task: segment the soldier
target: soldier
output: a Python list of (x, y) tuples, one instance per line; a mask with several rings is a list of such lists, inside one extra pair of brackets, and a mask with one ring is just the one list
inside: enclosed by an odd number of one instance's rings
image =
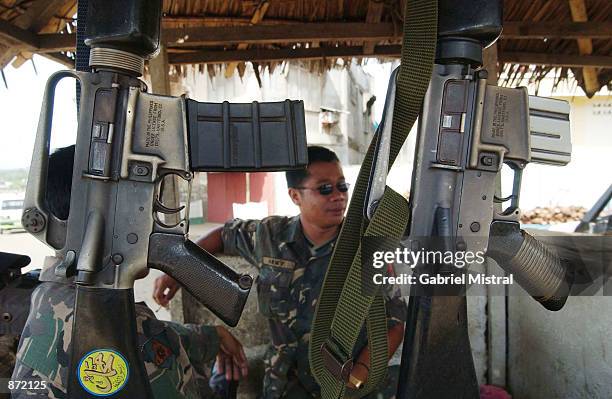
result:
[[(189, 399), (214, 397), (203, 374), (216, 356), (218, 362), (229, 366), (227, 376), (234, 379), (247, 375), (247, 361), (241, 344), (224, 327), (182, 324), (157, 320), (153, 312), (143, 303), (136, 303), (137, 331), (142, 353), (152, 390), (156, 398)], [(13, 399), (36, 397), (43, 398), (66, 398), (66, 394), (69, 354), (72, 340), (72, 326), (75, 292), (74, 285), (65, 281), (43, 281), (34, 291), (31, 298), (31, 310), (17, 352), (16, 366), (11, 380), (35, 380), (44, 381), (48, 389), (41, 391), (13, 391)], [(74, 146), (70, 146), (53, 153), (49, 158), (48, 194), (50, 211), (63, 220), (68, 218)], [(53, 267), (43, 267), (42, 280), (53, 279)]]
[[(11, 375), (15, 365), (15, 356), (20, 336), (29, 312), (29, 298), (33, 289), (38, 283), (38, 270), (33, 270), (23, 274), (20, 270), (29, 264), (30, 258), (26, 256), (3, 252), (0, 252), (0, 306), (2, 317), (0, 324), (0, 379), (8, 380)], [(10, 394), (0, 392), (0, 399), (10, 399)]]
[[(265, 356), (266, 367), (263, 385), (263, 398), (308, 398), (320, 396), (320, 389), (310, 371), (308, 348), (311, 325), (322, 284), (344, 216), (347, 203), (349, 187), (336, 154), (324, 147), (310, 146), (308, 150), (309, 164), (307, 169), (286, 172), (289, 197), (300, 208), (300, 215), (293, 217), (270, 216), (262, 220), (233, 220), (196, 241), (200, 246), (212, 253), (223, 252), (230, 255), (240, 255), (259, 269), (257, 285), (259, 311), (267, 318), (270, 329), (271, 344)], [(388, 322), (389, 354), (393, 354), (403, 339), (404, 323), (406, 316), (406, 306), (402, 298), (388, 296), (386, 303)], [(348, 387), (356, 388), (367, 380), (369, 359), (365, 331), (362, 331), (358, 348), (354, 354), (355, 362)], [(157, 277), (153, 298), (161, 305), (167, 305), (179, 287), (178, 283), (167, 275)], [(388, 373), (395, 377), (395, 381), (387, 381), (382, 397), (391, 398), (396, 390), (398, 367)]]

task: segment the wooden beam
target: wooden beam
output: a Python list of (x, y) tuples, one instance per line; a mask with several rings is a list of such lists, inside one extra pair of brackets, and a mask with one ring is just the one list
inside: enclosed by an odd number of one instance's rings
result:
[(68, 68), (73, 69), (75, 68), (74, 61), (66, 56), (66, 55), (59, 53), (45, 53), (47, 54), (43, 54), (43, 56), (61, 64), (67, 67)]
[(23, 29), (3, 19), (0, 19), (0, 37), (6, 39), (10, 42), (17, 42), (20, 47), (24, 49), (39, 49), (39, 36), (25, 29)]
[[(381, 21), (384, 8), (383, 2), (374, 0), (369, 0), (367, 13), (366, 16), (366, 23), (378, 23)], [(370, 54), (373, 52), (375, 45), (375, 41), (368, 41), (364, 43), (364, 54)]]
[(9, 23), (4, 20), (0, 19), (0, 37), (15, 43), (12, 47), (14, 51), (30, 51), (40, 53), (52, 53), (64, 51), (74, 51), (76, 38), (75, 34), (35, 34), (27, 30), (19, 28)]
[[(258, 24), (264, 17), (269, 7), (270, 3), (266, 0), (262, 0), (256, 9), (252, 17), (250, 22), (254, 25)], [(233, 74), (238, 64), (239, 63), (233, 62), (227, 65), (225, 72), (225, 77), (230, 78)], [(243, 43), (238, 44), (238, 50), (245, 50), (249, 47), (247, 43), (243, 42)]]
[(589, 67), (612, 68), (612, 56), (578, 55), (556, 54), (535, 53), (521, 52), (499, 52), (499, 62), (529, 65), (537, 65), (561, 67)]
[[(176, 28), (163, 29), (162, 35), (169, 48), (223, 45), (236, 43), (257, 44), (272, 44), (298, 42), (329, 41), (376, 41), (400, 39), (402, 36), (396, 36), (392, 24), (383, 23), (375, 24), (353, 23), (308, 23), (306, 24), (234, 26), (227, 26)], [(60, 34), (43, 34), (37, 36), (39, 43), (38, 53), (74, 50), (75, 36)], [(23, 43), (17, 48), (25, 50), (31, 48)]]
[[(332, 23), (305, 23), (300, 25), (290, 24), (274, 25), (228, 26), (177, 28), (164, 29), (165, 41), (173, 46), (190, 46), (219, 45), (231, 43), (242, 43), (257, 44), (289, 42), (330, 41), (348, 40), (353, 41), (369, 41), (400, 40), (402, 32), (396, 32), (392, 23), (330, 22)], [(542, 23), (506, 22), (502, 34), (503, 39), (568, 39), (585, 38), (612, 39), (612, 22), (565, 23), (561, 24)]]
[(487, 48), (483, 50), (483, 68), (488, 72), (487, 83), (490, 85), (497, 86), (498, 78), (498, 42), (495, 42)]
[[(583, 73), (584, 87), (587, 96), (591, 97), (600, 87), (596, 70), (591, 67), (584, 67), (582, 73)], [(583, 0), (568, 0), (573, 22), (588, 22), (588, 17), (585, 1)], [(577, 40), (578, 47), (581, 55), (588, 55), (592, 54), (593, 48), (591, 38), (581, 38)]]
[[(12, 22), (15, 27), (35, 33), (37, 33), (43, 28), (44, 28), (57, 10), (62, 7), (68, 2), (74, 0), (33, 0), (24, 14), (20, 15)], [(20, 51), (12, 48), (10, 50), (0, 54), (0, 68), (4, 68)]]
[(54, 15), (57, 10), (65, 5), (67, 2), (73, 0), (34, 0), (30, 5), (24, 14), (15, 19), (14, 24), (15, 25), (24, 29), (28, 29), (34, 32), (40, 31)]
[[(362, 46), (305, 48), (272, 50), (268, 49), (258, 49), (219, 51), (197, 51), (186, 53), (169, 53), (169, 64), (224, 63), (229, 62), (303, 60), (311, 60), (315, 59), (352, 57), (356, 58), (373, 57), (388, 57), (393, 58), (401, 56), (401, 45), (384, 45), (375, 47), (373, 54), (364, 54)], [(500, 52), (498, 56), (500, 62), (534, 65), (541, 65), (575, 67), (591, 66), (605, 68), (612, 68), (612, 56), (588, 56), (540, 53), (510, 52)]]
[[(149, 70), (151, 81), (151, 87), (152, 93), (168, 96), (172, 94), (170, 85), (168, 57), (165, 46), (161, 44), (160, 50), (156, 56), (149, 61)], [(164, 178), (164, 189), (162, 195), (162, 200), (165, 205), (172, 208), (178, 208), (180, 204), (178, 184), (176, 176), (171, 175)], [(172, 225), (180, 223), (180, 219), (178, 214), (165, 214), (164, 219), (165, 223)]]
[(76, 34), (38, 34), (39, 44), (39, 50), (43, 52), (75, 51), (76, 38)]
[(533, 23), (527, 22), (504, 22), (502, 36), (503, 39), (577, 39), (581, 38), (604, 39), (608, 39), (612, 38), (612, 22), (606, 22), (593, 21), (589, 22), (578, 22), (566, 23), (544, 22)]
[[(162, 28), (166, 29), (189, 26), (223, 25), (229, 26), (240, 25), (251, 25), (251, 17), (233, 17), (209, 15), (205, 16), (172, 15), (171, 15), (162, 17)], [(291, 24), (296, 25), (309, 23), (298, 19), (281, 18), (265, 18), (258, 24), (268, 25)]]
[(177, 46), (184, 47), (188, 46), (219, 45), (234, 43), (263, 44), (271, 44), (285, 42), (336, 41), (348, 40), (355, 41), (375, 40), (373, 41), (398, 39), (391, 24), (335, 23), (311, 23), (299, 25), (261, 25), (239, 26), (206, 27), (169, 29), (164, 31), (165, 40), (171, 46)]
[[(162, 35), (169, 48), (221, 45), (236, 43), (259, 44), (272, 44), (298, 42), (353, 41), (373, 42), (387, 40), (400, 40), (401, 36), (395, 33), (392, 23), (316, 23), (269, 25), (197, 27), (163, 29)], [(536, 24), (508, 22), (504, 26), (503, 39), (572, 39), (583, 38), (612, 39), (612, 22), (600, 22), (553, 24)], [(42, 53), (74, 50), (75, 36), (62, 34), (47, 34), (33, 35), (23, 31), (17, 31), (29, 38), (15, 45), (17, 50), (30, 51), (34, 43), (38, 44), (37, 52)], [(0, 20), (0, 33), (11, 35), (15, 28), (7, 22)]]
[(171, 94), (170, 89), (168, 55), (164, 45), (161, 45), (157, 56), (149, 60), (149, 70), (151, 81), (151, 86), (152, 93), (170, 96)]
[(169, 62), (172, 64), (184, 64), (238, 62), (255, 61), (309, 60), (326, 58), (349, 57), (361, 58), (366, 57), (399, 57), (401, 53), (401, 45), (387, 45), (385, 46), (376, 46), (373, 54), (364, 55), (363, 46), (328, 47), (288, 49), (273, 50), (267, 49), (258, 49), (219, 51), (196, 51), (189, 53), (169, 53)]

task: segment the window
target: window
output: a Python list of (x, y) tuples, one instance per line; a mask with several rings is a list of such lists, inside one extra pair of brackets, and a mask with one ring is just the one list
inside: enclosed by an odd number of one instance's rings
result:
[(4, 200), (6, 201), (2, 201), (1, 209), (4, 210), (19, 210), (23, 208), (23, 200)]

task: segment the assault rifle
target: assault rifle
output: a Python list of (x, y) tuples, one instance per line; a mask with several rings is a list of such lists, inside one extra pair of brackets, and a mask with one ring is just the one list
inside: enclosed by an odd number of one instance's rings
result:
[[(307, 163), (303, 102), (298, 101), (240, 104), (199, 102), (185, 98), (149, 94), (142, 79), (144, 61), (158, 51), (162, 0), (91, 0), (88, 6), (86, 43), (90, 48), (90, 72), (60, 71), (51, 76), (46, 87), (28, 182), (22, 222), (27, 231), (56, 250), (60, 262), (55, 265), (55, 276), (60, 280), (72, 279), (77, 286), (68, 389), (69, 398), (83, 398), (98, 395), (113, 397), (152, 398), (151, 392), (136, 336), (133, 284), (135, 280), (145, 277), (151, 268), (159, 269), (172, 277), (228, 325), (236, 326), (252, 284), (251, 276), (238, 274), (216, 258), (188, 240), (188, 206), (178, 207), (164, 205), (163, 180), (173, 176), (190, 182), (197, 171), (273, 171), (304, 167)], [(65, 77), (76, 78), (80, 84), (80, 103), (69, 217), (62, 221), (48, 211), (45, 199), (54, 91), (58, 82)], [(177, 223), (167, 223), (160, 215), (179, 215)]]
[[(502, 29), (502, 1), (464, 1), (460, 3), (440, 0), (438, 14), (438, 36), (434, 68), (420, 116), (409, 203), (411, 216), (403, 245), (412, 248), (425, 236), (425, 248), (458, 252), (486, 253), (528, 293), (550, 311), (562, 309), (569, 294), (573, 277), (569, 265), (519, 227), (519, 201), (522, 172), (529, 162), (562, 166), (569, 162), (571, 154), (569, 104), (565, 101), (529, 96), (526, 88), (504, 88), (487, 84), (487, 71), (482, 68), (482, 51), (499, 37)], [(398, 394), (400, 398), (477, 398), (478, 390), (468, 337), (465, 287), (436, 286), (431, 290), (417, 285), (410, 301)], [(454, 264), (425, 264), (416, 272), (444, 276), (466, 273)], [(511, 194), (505, 198), (497, 191), (497, 179), (503, 164), (508, 165), (514, 174)]]
[[(529, 162), (564, 165), (570, 161), (569, 106), (565, 102), (528, 96), (525, 88), (512, 89), (486, 85), (487, 73), (482, 67), (483, 49), (496, 41), (502, 30), (502, 0), (413, 0), (406, 3), (401, 67), (391, 77), (383, 118), (364, 161), (317, 306), (310, 346), (311, 367), (326, 399), (366, 394), (377, 390), (386, 372), (388, 360), (384, 310), (377, 283), (371, 283), (372, 254), (382, 247), (396, 248), (403, 233), (402, 246), (413, 251), (488, 254), (532, 296), (549, 310), (559, 310), (565, 303), (572, 284), (572, 270), (565, 262), (519, 227), (519, 196), (522, 171)], [(397, 397), (404, 399), (477, 399), (479, 392), (468, 336), (466, 288), (462, 278), (455, 284), (448, 283), (425, 287), (417, 278), (411, 288)], [(419, 121), (409, 202), (386, 186), (386, 175), (417, 116)], [(367, 327), (370, 358), (368, 380), (356, 394), (345, 389), (355, 361), (350, 357), (363, 324)], [(422, 262), (414, 268), (414, 273), (442, 277), (465, 275), (463, 264), (441, 260)], [(496, 192), (496, 178), (505, 162), (514, 172), (512, 192), (507, 198)]]
[[(495, 37), (477, 31), (483, 27), (474, 28), (477, 39), (469, 38), (469, 30), (462, 32), (463, 37), (449, 37), (448, 29), (460, 29), (456, 26), (440, 25), (436, 63), (421, 116), (417, 141), (410, 200), (411, 206), (410, 237), (450, 237), (443, 245), (447, 250), (485, 252), (517, 280), (519, 284), (548, 310), (560, 310), (569, 293), (571, 275), (561, 262), (526, 232), (520, 230), (519, 219), (520, 212), (519, 205), (522, 172), (529, 163), (563, 166), (570, 161), (571, 153), (569, 105), (566, 101), (528, 95), (526, 88), (505, 88), (487, 84), (487, 71), (481, 68), (482, 46)], [(496, 191), (496, 181), (504, 163), (508, 165), (514, 174), (511, 194), (505, 197)], [(453, 24), (470, 23), (479, 15), (471, 16), (466, 21), (454, 20)], [(407, 247), (415, 247), (408, 239)], [(494, 2), (489, 2), (488, 7), (493, 8)]]

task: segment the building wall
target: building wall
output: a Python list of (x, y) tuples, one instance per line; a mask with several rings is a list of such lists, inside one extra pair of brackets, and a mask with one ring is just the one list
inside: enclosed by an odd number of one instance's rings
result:
[[(370, 96), (370, 81), (372, 77), (368, 75), (358, 66), (333, 68), (321, 74), (311, 72), (306, 66), (298, 63), (290, 63), (277, 67), (271, 74), (267, 69), (261, 76), (261, 87), (259, 87), (254, 73), (249, 63), (242, 79), (236, 74), (230, 79), (223, 78), (221, 74), (211, 80), (207, 74), (200, 73), (191, 68), (181, 82), (182, 87), (174, 88), (179, 92), (186, 92), (189, 97), (201, 101), (221, 102), (282, 101), (286, 99), (299, 99), (304, 101), (307, 138), (308, 143), (323, 145), (334, 149), (339, 155), (343, 163), (360, 163), (373, 134), (372, 124), (364, 116), (366, 103)], [(331, 120), (338, 121), (330, 124), (322, 123), (323, 114), (332, 114)]]
[[(570, 298), (565, 309), (556, 313), (546, 312), (528, 296), (512, 296), (507, 299), (508, 346), (497, 350), (507, 354), (508, 387), (516, 398), (612, 398), (609, 377), (612, 373), (612, 362), (607, 355), (612, 349), (606, 333), (611, 323), (608, 300), (604, 297), (586, 298)], [(353, 70), (333, 70), (321, 75), (313, 75), (307, 69), (293, 65), (262, 76), (262, 89), (246, 74), (242, 82), (235, 76), (233, 83), (219, 83), (220, 78), (212, 82), (202, 74), (193, 85), (192, 97), (200, 100), (221, 101), (281, 100), (285, 98), (300, 98), (305, 100), (308, 141), (334, 149), (339, 154), (348, 182), (355, 182), (362, 156), (372, 136), (369, 120), (363, 116), (365, 103), (372, 91), (377, 93), (377, 108), (384, 102), (384, 95), (379, 95), (381, 83), (386, 86), (386, 78), (377, 79), (375, 85)], [(612, 98), (608, 95), (597, 96), (592, 99), (577, 95), (556, 96), (570, 102), (573, 152), (570, 164), (564, 167), (529, 164), (524, 172), (521, 193), (521, 208), (526, 210), (539, 206), (581, 205), (589, 208), (612, 181), (607, 160), (612, 150)], [(485, 296), (469, 298), (470, 337), (479, 382), (486, 382), (489, 353), (485, 336), (487, 329)], [(400, 193), (407, 194), (410, 186), (416, 129), (413, 129), (388, 178), (388, 184)], [(297, 208), (288, 200), (283, 173), (271, 174), (275, 182), (275, 214), (297, 215)], [(339, 122), (325, 126), (321, 123), (321, 109), (334, 112)], [(504, 187), (510, 182), (504, 172)]]
[[(521, 194), (521, 207), (526, 210), (541, 206), (564, 206), (575, 205), (589, 208), (612, 182), (612, 175), (605, 172), (610, 170), (608, 160), (612, 151), (612, 98), (608, 95), (600, 95), (589, 99), (583, 96), (554, 96), (569, 102), (571, 107), (570, 117), (572, 144), (572, 160), (567, 166), (561, 167), (531, 164), (527, 166), (523, 174), (523, 178)], [(509, 178), (505, 174), (503, 184), (510, 185)]]
[[(309, 145), (322, 145), (335, 151), (344, 165), (359, 164), (362, 160), (373, 133), (372, 115), (367, 113), (366, 104), (370, 97), (370, 81), (372, 77), (365, 73), (361, 67), (355, 65), (348, 68), (334, 68), (321, 74), (312, 72), (304, 65), (297, 63), (290, 63), (276, 68), (271, 74), (268, 70), (261, 75), (261, 88), (250, 63), (241, 79), (236, 73), (231, 79), (224, 79), (221, 73), (211, 80), (208, 74), (199, 73), (194, 69), (189, 70), (181, 82), (173, 87), (173, 92), (185, 92), (189, 97), (199, 101), (220, 102), (282, 101), (286, 99), (299, 99), (304, 101), (307, 141)], [(241, 202), (253, 202), (266, 201), (270, 214), (295, 214), (296, 209), (287, 196), (283, 173), (277, 173), (268, 177), (265, 182), (275, 181), (279, 184), (274, 189), (258, 187), (262, 179), (250, 180), (253, 193), (248, 188), (246, 198)], [(217, 216), (231, 214), (232, 203), (215, 201), (204, 206), (208, 209), (209, 221), (221, 222)], [(211, 195), (211, 199), (218, 199), (219, 195)], [(216, 212), (214, 208), (223, 208)]]

